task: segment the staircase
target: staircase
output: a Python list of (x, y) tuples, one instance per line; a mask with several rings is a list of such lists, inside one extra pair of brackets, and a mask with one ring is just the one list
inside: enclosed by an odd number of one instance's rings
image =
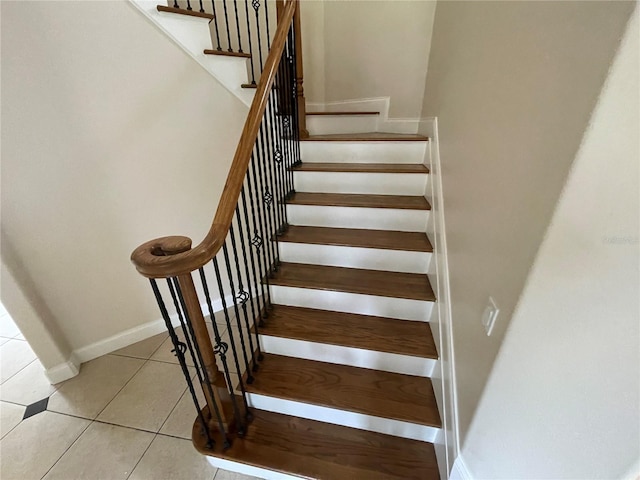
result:
[[(431, 379), (439, 355), (428, 323), (436, 297), (426, 275), (433, 249), (426, 234), (430, 206), (425, 197), (429, 171), (424, 162), (428, 138), (418, 135), (375, 132), (376, 112), (298, 112), (296, 100), (287, 104), (281, 92), (296, 79), (295, 69), (280, 83), (263, 72), (224, 192), (236, 200), (222, 200), (208, 237), (194, 249), (185, 237), (164, 237), (141, 246), (131, 257), (140, 273), (152, 279), (152, 286), (171, 335), (174, 326), (154, 279), (166, 277), (187, 341), (175, 337), (174, 344), (199, 413), (193, 428), (193, 443), (215, 466), (271, 479), (305, 478), (322, 479), (440, 479), (434, 444), (442, 424)], [(212, 257), (229, 333), (220, 337), (215, 321), (207, 323), (191, 273), (199, 269), (211, 319), (215, 316), (203, 266)], [(264, 182), (274, 204), (264, 195), (266, 207), (254, 202), (252, 191)], [(287, 133), (286, 125), (305, 125), (298, 115), (305, 115), (310, 136)], [(187, 372), (185, 351), (190, 351), (199, 374), (196, 382)], [(285, 157), (281, 171), (276, 164), (260, 164), (260, 155), (270, 159), (277, 152)], [(258, 101), (263, 109), (261, 131), (250, 119)], [(279, 11), (291, 22), (294, 0)], [(197, 382), (204, 393), (204, 409), (198, 403)], [(231, 306), (225, 302), (225, 287), (231, 291)], [(258, 131), (267, 137), (266, 147), (259, 142)], [(273, 45), (289, 25), (280, 26)], [(245, 135), (254, 150), (243, 148)], [(256, 208), (252, 221), (245, 207)], [(226, 222), (228, 230), (214, 231)], [(235, 324), (228, 312), (235, 311)]]
[(247, 394), (255, 416), (248, 435), (226, 450), (216, 451), (215, 456), (230, 462), (238, 462), (281, 473), (267, 478), (283, 478), (281, 472), (294, 477), (329, 479), (439, 479), (433, 443), (441, 422), (430, 378), (438, 355), (427, 319), (435, 297), (426, 274), (432, 248), (425, 231), (430, 206), (424, 198), (428, 169), (422, 164), (426, 137), (385, 134), (356, 135), (344, 134), (313, 136), (302, 147), (302, 164), (293, 167), (296, 194), (288, 201), (289, 229), (279, 238), (281, 267), (268, 278), (273, 308), (259, 332), (264, 358), (252, 384), (247, 384)]

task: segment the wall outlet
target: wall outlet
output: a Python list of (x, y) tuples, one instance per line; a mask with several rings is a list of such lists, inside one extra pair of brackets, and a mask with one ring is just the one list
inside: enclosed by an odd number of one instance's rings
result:
[(499, 313), (499, 309), (496, 304), (493, 298), (489, 297), (488, 303), (484, 311), (482, 318), (482, 325), (484, 326), (487, 336), (490, 336), (494, 326)]

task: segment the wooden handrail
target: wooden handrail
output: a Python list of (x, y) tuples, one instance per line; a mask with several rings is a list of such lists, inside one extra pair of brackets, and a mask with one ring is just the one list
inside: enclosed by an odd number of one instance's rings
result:
[(289, 0), (282, 8), (276, 32), (258, 84), (257, 90), (244, 125), (238, 146), (235, 153), (222, 195), (211, 226), (207, 234), (200, 244), (193, 248), (191, 239), (183, 236), (172, 236), (155, 239), (145, 243), (134, 250), (131, 256), (131, 260), (140, 274), (150, 278), (164, 278), (182, 275), (192, 272), (203, 266), (216, 255), (224, 243), (231, 224), (262, 120), (276, 76), (291, 24), (298, 9), (299, 0)]

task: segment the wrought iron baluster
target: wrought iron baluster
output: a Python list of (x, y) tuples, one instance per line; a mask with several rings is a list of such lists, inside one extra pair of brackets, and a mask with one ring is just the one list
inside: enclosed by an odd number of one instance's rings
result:
[(294, 123), (294, 143), (296, 159), (296, 165), (301, 164), (300, 145), (300, 123), (298, 103), (298, 87), (297, 66), (296, 57), (300, 53), (296, 51), (295, 32), (295, 24), (292, 24), (290, 31), (291, 51), (291, 64), (293, 84), (292, 94), (292, 98), (294, 109), (293, 119)]
[(264, 197), (265, 193), (265, 187), (263, 181), (261, 169), (259, 163), (256, 167), (256, 163), (260, 162), (263, 158), (262, 150), (259, 142), (256, 142), (255, 149), (255, 154), (251, 160), (251, 168), (252, 170), (256, 188), (256, 197), (259, 205), (258, 216), (263, 245), (267, 260), (265, 274), (266, 278), (270, 274), (273, 263), (273, 259), (271, 254), (271, 250), (267, 244), (269, 241), (269, 231), (267, 223), (268, 215)]
[(270, 208), (273, 225), (271, 241), (273, 245), (275, 253), (275, 262), (274, 268), (277, 272), (280, 262), (280, 257), (278, 239), (278, 235), (281, 228), (281, 221), (279, 217), (279, 207), (278, 190), (274, 175), (274, 159), (276, 148), (274, 140), (274, 134), (273, 113), (271, 101), (271, 93), (270, 91), (267, 101), (264, 117), (264, 123), (267, 148), (267, 153), (265, 165), (266, 174), (271, 191), (273, 194), (273, 202)]
[(283, 96), (286, 89), (286, 83), (285, 78), (286, 72), (284, 67), (286, 62), (282, 58), (276, 78), (277, 82), (277, 89), (275, 93), (277, 100), (279, 113), (277, 117), (278, 137), (280, 141), (282, 156), (282, 161), (281, 165), (282, 171), (282, 178), (283, 202), (289, 199), (291, 192), (291, 186), (289, 180), (289, 176), (288, 167), (291, 162), (290, 159), (291, 154), (286, 136), (284, 124), (284, 120), (287, 114), (288, 106), (286, 100)]
[[(249, 249), (249, 257), (251, 264), (251, 270), (249, 267), (249, 263), (247, 260), (247, 250), (244, 238), (242, 222), (239, 206), (239, 203), (236, 207), (236, 217), (238, 225), (239, 241), (241, 247), (242, 255), (244, 260), (245, 274), (247, 282), (252, 319), (258, 355), (257, 356), (258, 360), (262, 361), (263, 358), (259, 335), (260, 311), (260, 306), (258, 289), (257, 287), (258, 281), (255, 275), (254, 261), (251, 249)], [(254, 299), (251, 288), (252, 282), (254, 285), (256, 294)], [(258, 305), (258, 310), (256, 310), (255, 306), (256, 302)], [(250, 330), (249, 324), (246, 329)]]
[[(260, 257), (259, 252), (255, 252), (255, 256), (257, 259), (258, 266), (254, 258), (254, 250), (249, 246), (249, 251), (251, 263), (251, 271), (253, 275), (253, 280), (256, 297), (256, 301), (258, 309), (258, 313), (259, 319), (254, 316), (259, 325), (263, 326), (263, 320), (264, 310), (266, 310), (266, 305), (262, 305), (266, 298), (265, 291), (265, 286), (261, 279)], [(251, 237), (250, 224), (249, 219), (244, 185), (241, 190), (242, 206), (245, 222), (245, 228), (247, 239), (248, 241)], [(241, 243), (244, 249), (245, 244), (241, 234)], [(258, 267), (257, 274), (256, 273), (256, 267)]]
[(269, 17), (268, 12), (269, 8), (269, 1), (265, 0), (264, 10), (265, 16), (266, 29), (267, 41), (267, 50), (269, 51), (271, 47), (271, 38), (270, 34)]
[(245, 6), (245, 16), (246, 20), (249, 49), (249, 52), (251, 56), (250, 62), (251, 76), (251, 84), (254, 85), (256, 84), (255, 77), (255, 70), (254, 63), (255, 59), (253, 56), (253, 44), (250, 25), (249, 3), (249, 0), (244, 0)]
[[(222, 342), (221, 336), (216, 321), (205, 273), (202, 266), (199, 271), (201, 282), (205, 296), (207, 306), (214, 333), (215, 344), (214, 351), (220, 357), (223, 364), (223, 369), (235, 417), (239, 425), (238, 433), (241, 437), (246, 430), (237, 402), (231, 377), (227, 359), (228, 344)], [(242, 383), (242, 378), (239, 379)]]
[(203, 0), (199, 0), (200, 9), (198, 10), (202, 13), (206, 12), (205, 11), (203, 5)]
[(255, 14), (256, 30), (257, 34), (260, 68), (260, 72), (262, 72), (264, 66), (262, 50), (261, 33), (259, 17), (260, 0), (252, 0), (252, 7), (254, 8)]
[(289, 188), (288, 194), (292, 195), (294, 192), (293, 173), (291, 169), (295, 162), (295, 155), (292, 138), (293, 123), (291, 118), (293, 114), (293, 107), (291, 97), (288, 93), (292, 89), (291, 66), (289, 49), (290, 47), (290, 37), (286, 43), (282, 58), (284, 74), (283, 79), (283, 90), (280, 94), (283, 102), (286, 113), (283, 118), (284, 136), (288, 151), (287, 177)]
[(235, 19), (236, 25), (238, 44), (238, 52), (243, 53), (242, 45), (241, 41), (240, 26), (238, 11), (237, 0), (233, 0), (234, 6)]
[(216, 0), (211, 0), (213, 14), (214, 18), (213, 18), (215, 34), (217, 47), (215, 48), (219, 51), (222, 50), (220, 42), (219, 29), (215, 3)]
[(264, 131), (265, 123), (264, 116), (259, 131), (261, 151), (261, 157), (258, 157), (260, 161), (258, 166), (261, 183), (264, 180), (263, 196), (265, 220), (265, 224), (267, 228), (267, 235), (264, 241), (268, 242), (268, 247), (271, 255), (269, 273), (278, 265), (279, 261), (272, 237), (275, 235), (275, 231), (273, 219), (273, 211), (274, 193), (267, 170), (266, 165), (269, 161), (270, 157), (268, 138), (266, 142)]
[(273, 169), (272, 173), (274, 186), (276, 194), (276, 207), (277, 225), (276, 236), (281, 235), (287, 229), (286, 213), (284, 209), (284, 201), (281, 180), (282, 152), (278, 131), (277, 118), (278, 114), (277, 109), (277, 104), (274, 91), (276, 90), (272, 89), (269, 93), (268, 103), (269, 121), (270, 126), (269, 130), (272, 144), (272, 156), (269, 167)]
[[(238, 292), (235, 298), (241, 302), (241, 306), (249, 344), (250, 354), (252, 362), (252, 370), (255, 371), (258, 369), (258, 362), (256, 358), (256, 351), (251, 334), (251, 328), (247, 306), (247, 302), (250, 302), (251, 297), (250, 290), (246, 291), (242, 281), (242, 276), (239, 263), (238, 251), (235, 238), (233, 223), (230, 228), (230, 236), (233, 256), (236, 269), (236, 275), (238, 279)], [(243, 326), (239, 314), (236, 318), (239, 329), (242, 335)], [(260, 353), (259, 344), (257, 350), (258, 356)], [(245, 266), (247, 262), (246, 256), (245, 255), (244, 260)], [(247, 275), (247, 283), (250, 281)], [(253, 378), (251, 378), (251, 382), (247, 382), (252, 384)], [(236, 208), (236, 214), (238, 214), (237, 206)], [(237, 300), (236, 302), (236, 312), (237, 310)], [(241, 337), (242, 341), (245, 340)], [(253, 321), (255, 320), (255, 315)]]
[(230, 52), (234, 52), (233, 51), (231, 43), (230, 31), (228, 15), (227, 8), (227, 2), (226, 0), (222, 0), (223, 4), (223, 8), (225, 20), (226, 29), (228, 45), (228, 49), (226, 49)]
[(251, 418), (246, 396), (246, 391), (238, 357), (236, 346), (228, 310), (221, 278), (218, 262), (216, 256), (212, 260), (214, 267), (216, 278), (221, 299), (228, 335), (229, 333), (229, 341), (231, 345), (233, 359), (239, 376), (239, 384), (246, 413), (246, 419)]
[[(213, 448), (214, 442), (210, 435), (209, 428), (203, 414), (191, 379), (191, 375), (186, 364), (181, 344), (175, 332), (163, 299), (158, 287), (155, 279), (150, 279), (150, 283), (167, 329), (169, 333), (173, 345), (190, 393), (195, 406), (200, 423), (207, 440), (206, 444), (207, 448)], [(213, 403), (216, 408), (216, 414), (218, 418), (220, 428), (224, 441), (228, 443), (222, 420), (216, 405), (214, 401)], [(211, 416), (215, 412), (209, 412)]]
[[(240, 318), (240, 313), (238, 307), (238, 297), (241, 295), (236, 291), (233, 278), (230, 259), (226, 242), (222, 246), (226, 270), (231, 292), (231, 294), (233, 301), (233, 307), (237, 324), (242, 356), (245, 364), (245, 371), (247, 374), (247, 383), (249, 384), (253, 383), (254, 377), (253, 379), (251, 364), (248, 359), (247, 350), (244, 338), (244, 335)], [(228, 332), (230, 337), (232, 337), (233, 331), (229, 330)]]
[(187, 10), (191, 11), (192, 9), (191, 5), (190, 0), (187, 0)]
[[(271, 304), (269, 284), (269, 275), (267, 275), (269, 266), (266, 249), (262, 249), (264, 236), (260, 236), (263, 231), (261, 210), (260, 209), (260, 200), (256, 198), (258, 189), (254, 159), (254, 154), (252, 153), (250, 164), (250, 168), (247, 173), (247, 189), (252, 207), (252, 212), (254, 219), (254, 236), (250, 242), (257, 250), (263, 254), (259, 255), (260, 263), (260, 269), (259, 273), (261, 284), (264, 277), (266, 284), (265, 292), (266, 292), (265, 306), (262, 318), (267, 319)], [(257, 191), (254, 197), (254, 191)]]

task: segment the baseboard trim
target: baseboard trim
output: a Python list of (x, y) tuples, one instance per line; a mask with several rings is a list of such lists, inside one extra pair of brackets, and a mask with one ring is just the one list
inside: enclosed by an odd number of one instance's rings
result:
[(450, 476), (450, 480), (473, 480), (473, 477), (470, 472), (463, 459), (462, 455), (458, 455), (458, 456), (455, 460)]
[[(123, 331), (115, 335), (109, 337), (76, 350), (71, 354), (76, 358), (79, 363), (84, 363), (99, 357), (141, 341), (166, 331), (166, 326), (163, 319), (157, 319)], [(222, 311), (222, 301), (218, 299), (213, 301), (213, 308), (214, 314)], [(173, 326), (176, 327), (180, 325), (179, 317), (175, 314), (170, 317)], [(232, 306), (234, 301), (232, 295), (225, 298), (227, 306)], [(202, 312), (208, 312), (208, 308), (206, 304), (201, 304)], [(205, 314), (205, 318), (208, 318), (208, 314)]]
[(443, 476), (452, 471), (454, 462), (460, 455), (455, 359), (453, 339), (453, 326), (451, 310), (451, 296), (449, 278), (447, 242), (444, 209), (444, 202), (437, 117), (422, 119), (419, 132), (430, 137), (430, 140), (424, 162), (430, 167), (430, 177), (429, 190), (426, 195), (432, 206), (432, 212), (427, 233), (434, 248), (429, 274), (430, 280), (435, 287), (437, 302), (433, 311), (432, 324), (434, 336), (439, 354), (439, 363), (434, 374), (433, 382), (443, 421), (442, 445), (437, 446), (443, 450), (439, 456), (440, 461), (444, 460), (447, 465), (440, 465)]
[(80, 362), (77, 356), (72, 352), (69, 359), (65, 362), (45, 370), (45, 375), (51, 384), (56, 384), (72, 378), (78, 374), (80, 370)]
[(416, 134), (423, 119), (419, 118), (389, 118), (390, 97), (373, 97), (375, 98), (354, 99), (321, 103), (308, 102), (305, 109), (309, 112), (318, 112), (323, 111), (328, 112), (351, 111), (379, 111), (377, 131), (391, 133)]

